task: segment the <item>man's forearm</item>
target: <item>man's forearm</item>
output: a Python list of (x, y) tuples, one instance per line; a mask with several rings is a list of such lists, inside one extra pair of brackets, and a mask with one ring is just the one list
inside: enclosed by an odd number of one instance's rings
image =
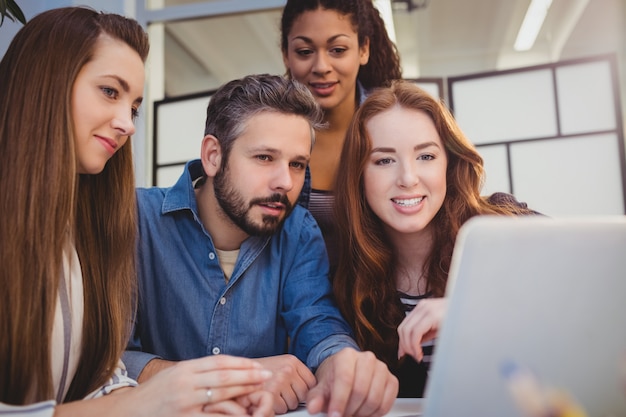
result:
[(137, 382), (141, 383), (146, 381), (162, 370), (170, 367), (175, 365), (178, 362), (170, 361), (156, 358), (149, 361), (143, 369), (137, 378)]

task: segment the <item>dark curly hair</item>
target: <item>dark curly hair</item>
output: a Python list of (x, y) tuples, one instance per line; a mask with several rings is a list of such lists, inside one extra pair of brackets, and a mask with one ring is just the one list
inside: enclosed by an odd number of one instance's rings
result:
[(296, 18), (305, 12), (320, 9), (333, 10), (343, 15), (349, 16), (353, 26), (358, 35), (359, 46), (363, 46), (368, 38), (370, 43), (370, 54), (368, 63), (360, 68), (358, 75), (358, 79), (365, 89), (389, 86), (392, 80), (402, 78), (399, 55), (395, 44), (391, 41), (385, 28), (384, 22), (379, 12), (374, 6), (371, 0), (288, 0), (283, 10), (281, 21), (281, 47), (284, 54), (287, 50), (288, 44), (288, 35)]

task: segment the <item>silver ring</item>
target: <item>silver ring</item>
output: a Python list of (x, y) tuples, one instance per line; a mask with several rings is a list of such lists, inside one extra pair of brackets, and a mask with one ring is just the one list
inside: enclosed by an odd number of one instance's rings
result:
[(208, 402), (211, 402), (212, 401), (213, 393), (211, 389), (209, 389), (206, 391), (206, 395), (208, 398)]

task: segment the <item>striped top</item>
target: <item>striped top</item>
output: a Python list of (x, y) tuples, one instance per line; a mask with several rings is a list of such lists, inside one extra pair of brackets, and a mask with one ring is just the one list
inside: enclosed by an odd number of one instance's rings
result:
[[(422, 344), (424, 356), (423, 360), (418, 363), (411, 355), (406, 355), (401, 359), (397, 368), (391, 370), (394, 375), (399, 379), (399, 389), (398, 398), (418, 398), (423, 396), (434, 348), (434, 341), (429, 341)], [(432, 293), (428, 293), (418, 296), (414, 296), (398, 291), (398, 294), (407, 314), (408, 315), (421, 300), (432, 297)]]
[(333, 209), (335, 198), (333, 192), (329, 191), (313, 189), (311, 191), (308, 209), (316, 220), (324, 239), (329, 260), (331, 276), (334, 271), (337, 263), (338, 253), (338, 246), (335, 221)]
[[(402, 292), (398, 291), (399, 296), (405, 310), (407, 316), (413, 310), (420, 300), (432, 297), (432, 293), (430, 292), (422, 295), (416, 296), (406, 294)], [(432, 360), (432, 356), (434, 345), (434, 339), (421, 344), (424, 355), (422, 362), (426, 364), (429, 367)]]

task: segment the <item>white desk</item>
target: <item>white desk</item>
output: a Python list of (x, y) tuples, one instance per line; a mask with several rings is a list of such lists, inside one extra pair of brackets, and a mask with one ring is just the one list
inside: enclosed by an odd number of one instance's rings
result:
[[(419, 398), (398, 398), (395, 402), (391, 410), (386, 416), (389, 417), (416, 417), (422, 415), (423, 399)], [(311, 415), (307, 412), (305, 407), (301, 407), (296, 410), (287, 413), (285, 416), (290, 417), (310, 417)], [(313, 416), (317, 417), (326, 417), (327, 414), (321, 413)]]

